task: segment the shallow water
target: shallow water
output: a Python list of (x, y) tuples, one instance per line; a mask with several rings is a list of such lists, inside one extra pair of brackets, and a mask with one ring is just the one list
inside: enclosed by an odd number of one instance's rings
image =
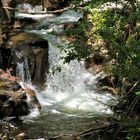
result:
[(46, 107), (41, 111), (39, 116), (33, 117), (33, 113), (30, 117), (24, 118), (23, 124), (19, 126), (20, 130), (21, 131), (25, 132), (30, 139), (38, 139), (43, 138), (48, 139), (48, 138), (56, 136), (60, 134), (75, 134), (83, 132), (91, 128), (96, 128), (101, 125), (103, 125), (104, 120), (110, 115), (105, 114), (103, 115), (99, 115), (87, 112), (73, 112), (69, 110), (55, 110), (54, 107), (50, 106), (52, 107)]

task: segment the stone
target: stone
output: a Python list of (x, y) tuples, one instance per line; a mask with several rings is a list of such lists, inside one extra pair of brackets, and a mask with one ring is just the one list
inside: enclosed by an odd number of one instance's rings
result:
[[(40, 89), (42, 88), (45, 82), (46, 78), (45, 76), (49, 66), (48, 63), (48, 50), (49, 48), (48, 41), (44, 39), (38, 35), (31, 33), (22, 32), (18, 32), (11, 36), (11, 37), (9, 40), (8, 48), (14, 49), (13, 55), (12, 58), (13, 58), (12, 61), (16, 68), (17, 63), (24, 63), (25, 59), (28, 61), (28, 64), (30, 76), (33, 84), (37, 85)], [(26, 80), (26, 77), (25, 78)]]
[(28, 107), (26, 92), (21, 92), (18, 88), (16, 91), (13, 87), (13, 86), (18, 85), (20, 86), (16, 80), (16, 78), (12, 76), (11, 76), (7, 73), (0, 69), (0, 118), (6, 117), (9, 116), (21, 116), (29, 114), (29, 105)]
[(27, 88), (27, 86), (24, 90), (26, 93), (29, 103), (31, 106), (31, 107), (36, 109), (41, 110), (41, 106), (36, 96), (36, 94), (35, 90), (34, 90), (30, 88)]
[[(0, 118), (1, 118), (9, 116), (14, 116), (18, 117), (19, 116), (28, 115), (30, 109), (36, 109), (40, 110), (41, 108), (41, 106), (36, 96), (36, 94), (35, 90), (30, 87), (29, 86), (29, 85), (24, 84), (24, 83), (15, 77), (11, 76), (7, 73), (0, 69), (0, 115), (1, 113)], [(14, 85), (15, 87), (15, 85), (19, 87), (15, 90)]]
[[(13, 98), (10, 94), (0, 94), (0, 115), (1, 113), (0, 118), (1, 118), (9, 116), (16, 116), (16, 117), (25, 115), (29, 114), (29, 110), (28, 105), (26, 101), (26, 99), (22, 99), (20, 93), (17, 95), (20, 95), (16, 97), (16, 100), (14, 99)], [(2, 99), (5, 98), (5, 100)]]

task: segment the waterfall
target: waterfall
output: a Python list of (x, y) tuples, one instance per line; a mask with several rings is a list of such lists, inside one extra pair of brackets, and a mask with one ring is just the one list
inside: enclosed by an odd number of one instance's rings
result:
[(16, 69), (16, 74), (18, 78), (19, 76), (19, 80), (20, 78), (23, 82), (25, 78), (24, 79), (25, 75), (24, 77), (24, 63), (23, 62), (19, 63), (18, 61)]
[(50, 48), (49, 51), (49, 57), (50, 69), (48, 74), (47, 75), (46, 88), (42, 93), (38, 95), (38, 97), (43, 107), (44, 106), (52, 106), (52, 110), (54, 111), (54, 107), (56, 112), (58, 111), (62, 111), (62, 112), (67, 110), (78, 111), (91, 112), (97, 114), (111, 114), (113, 113), (109, 107), (109, 106), (114, 104), (117, 103), (116, 98), (111, 95), (110, 93), (106, 92), (102, 93), (104, 94), (99, 94), (97, 90), (97, 86), (96, 85), (98, 81), (98, 79), (102, 78), (104, 76), (103, 72), (96, 75), (93, 75), (87, 71), (84, 67), (83, 62), (79, 62), (76, 60), (71, 61), (69, 64), (63, 64), (63, 59), (62, 61), (61, 57), (66, 55), (65, 52), (60, 51), (56, 46), (62, 45), (66, 44), (63, 41), (55, 36), (48, 34), (43, 32), (42, 36), (48, 39)]
[[(60, 51), (60, 49), (56, 47), (59, 46), (64, 46), (68, 43), (59, 38), (59, 37), (51, 34), (50, 31), (53, 27), (57, 27), (64, 24), (64, 23), (71, 22), (77, 22), (82, 15), (82, 13), (77, 12), (77, 15), (75, 11), (69, 10), (71, 11), (67, 11), (60, 15), (60, 17), (47, 18), (40, 23), (42, 27), (42, 25), (49, 24), (48, 29), (35, 30), (29, 31), (40, 35), (44, 38), (48, 40), (49, 44), (49, 61), (50, 67), (48, 75), (47, 73), (46, 85), (46, 89), (37, 95), (40, 102), (44, 108), (44, 110), (49, 110), (55, 112), (73, 111), (84, 112), (91, 112), (95, 114), (111, 114), (113, 113), (109, 106), (111, 105), (111, 106), (117, 103), (117, 99), (109, 93), (108, 92), (104, 92), (103, 94), (98, 93), (97, 87), (96, 86), (98, 79), (105, 75), (102, 73), (96, 74), (98, 75), (93, 75), (86, 70), (82, 64), (83, 63), (76, 60), (71, 61), (69, 64), (63, 64), (63, 60), (61, 59), (60, 58), (66, 55), (65, 52)], [(58, 30), (54, 31), (57, 32)]]
[[(117, 98), (107, 92), (99, 93), (98, 88), (96, 85), (100, 78), (104, 77), (104, 73), (100, 73), (96, 75), (91, 74), (86, 70), (84, 66), (84, 62), (79, 62), (76, 60), (71, 61), (69, 64), (64, 64), (61, 58), (67, 55), (56, 46), (63, 46), (67, 45), (67, 41), (62, 40), (58, 35), (51, 34), (51, 32), (59, 33), (63, 32), (63, 27), (65, 23), (73, 22), (77, 22), (83, 15), (77, 11), (70, 10), (64, 12), (58, 16), (53, 16), (43, 15), (46, 19), (40, 21), (38, 25), (28, 32), (38, 34), (48, 41), (49, 45), (49, 73), (46, 73), (46, 85), (45, 89), (37, 94), (39, 101), (42, 106), (42, 110), (39, 112), (35, 110), (28, 116), (22, 117), (24, 124), (23, 130), (33, 139), (39, 138), (39, 139), (43, 138), (48, 139), (54, 136), (61, 134), (74, 134), (77, 132), (84, 132), (93, 126), (100, 125), (96, 121), (100, 120), (104, 119), (107, 115), (112, 115), (113, 111), (111, 110), (109, 106), (112, 106), (117, 103)], [(22, 59), (21, 55), (20, 58), (17, 64), (17, 75), (22, 78), (23, 81), (27, 81), (24, 79), (27, 77), (30, 79), (28, 66), (27, 59)], [(38, 15), (30, 15), (21, 14), (17, 16), (23, 17), (25, 16), (32, 17), (36, 19)], [(39, 19), (42, 19), (42, 15), (39, 14)], [(24, 87), (24, 83), (22, 83)]]
[[(21, 59), (17, 62), (16, 71), (16, 76), (23, 82), (27, 82), (25, 83), (31, 84), (31, 78), (28, 64), (28, 60), (25, 56), (24, 58), (20, 53), (18, 53), (18, 57), (21, 57), (18, 59)], [(17, 55), (17, 52), (16, 53)]]

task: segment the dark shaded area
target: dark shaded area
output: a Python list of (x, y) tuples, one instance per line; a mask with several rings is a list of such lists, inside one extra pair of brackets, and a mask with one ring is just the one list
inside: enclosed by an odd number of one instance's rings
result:
[(0, 69), (1, 68), (5, 70), (8, 69), (11, 65), (10, 59), (11, 57), (11, 49), (7, 49), (3, 47), (0, 47), (1, 59)]
[(20, 95), (15, 95), (13, 96), (9, 94), (5, 93), (2, 94), (0, 94), (0, 118), (14, 116), (18, 117), (19, 116), (27, 115), (29, 114), (28, 105), (26, 101), (26, 95), (24, 94), (17, 93)]

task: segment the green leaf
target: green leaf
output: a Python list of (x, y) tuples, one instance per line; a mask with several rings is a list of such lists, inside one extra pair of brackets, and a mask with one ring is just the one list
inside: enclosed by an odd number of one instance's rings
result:
[(140, 96), (140, 91), (134, 93), (139, 96)]

